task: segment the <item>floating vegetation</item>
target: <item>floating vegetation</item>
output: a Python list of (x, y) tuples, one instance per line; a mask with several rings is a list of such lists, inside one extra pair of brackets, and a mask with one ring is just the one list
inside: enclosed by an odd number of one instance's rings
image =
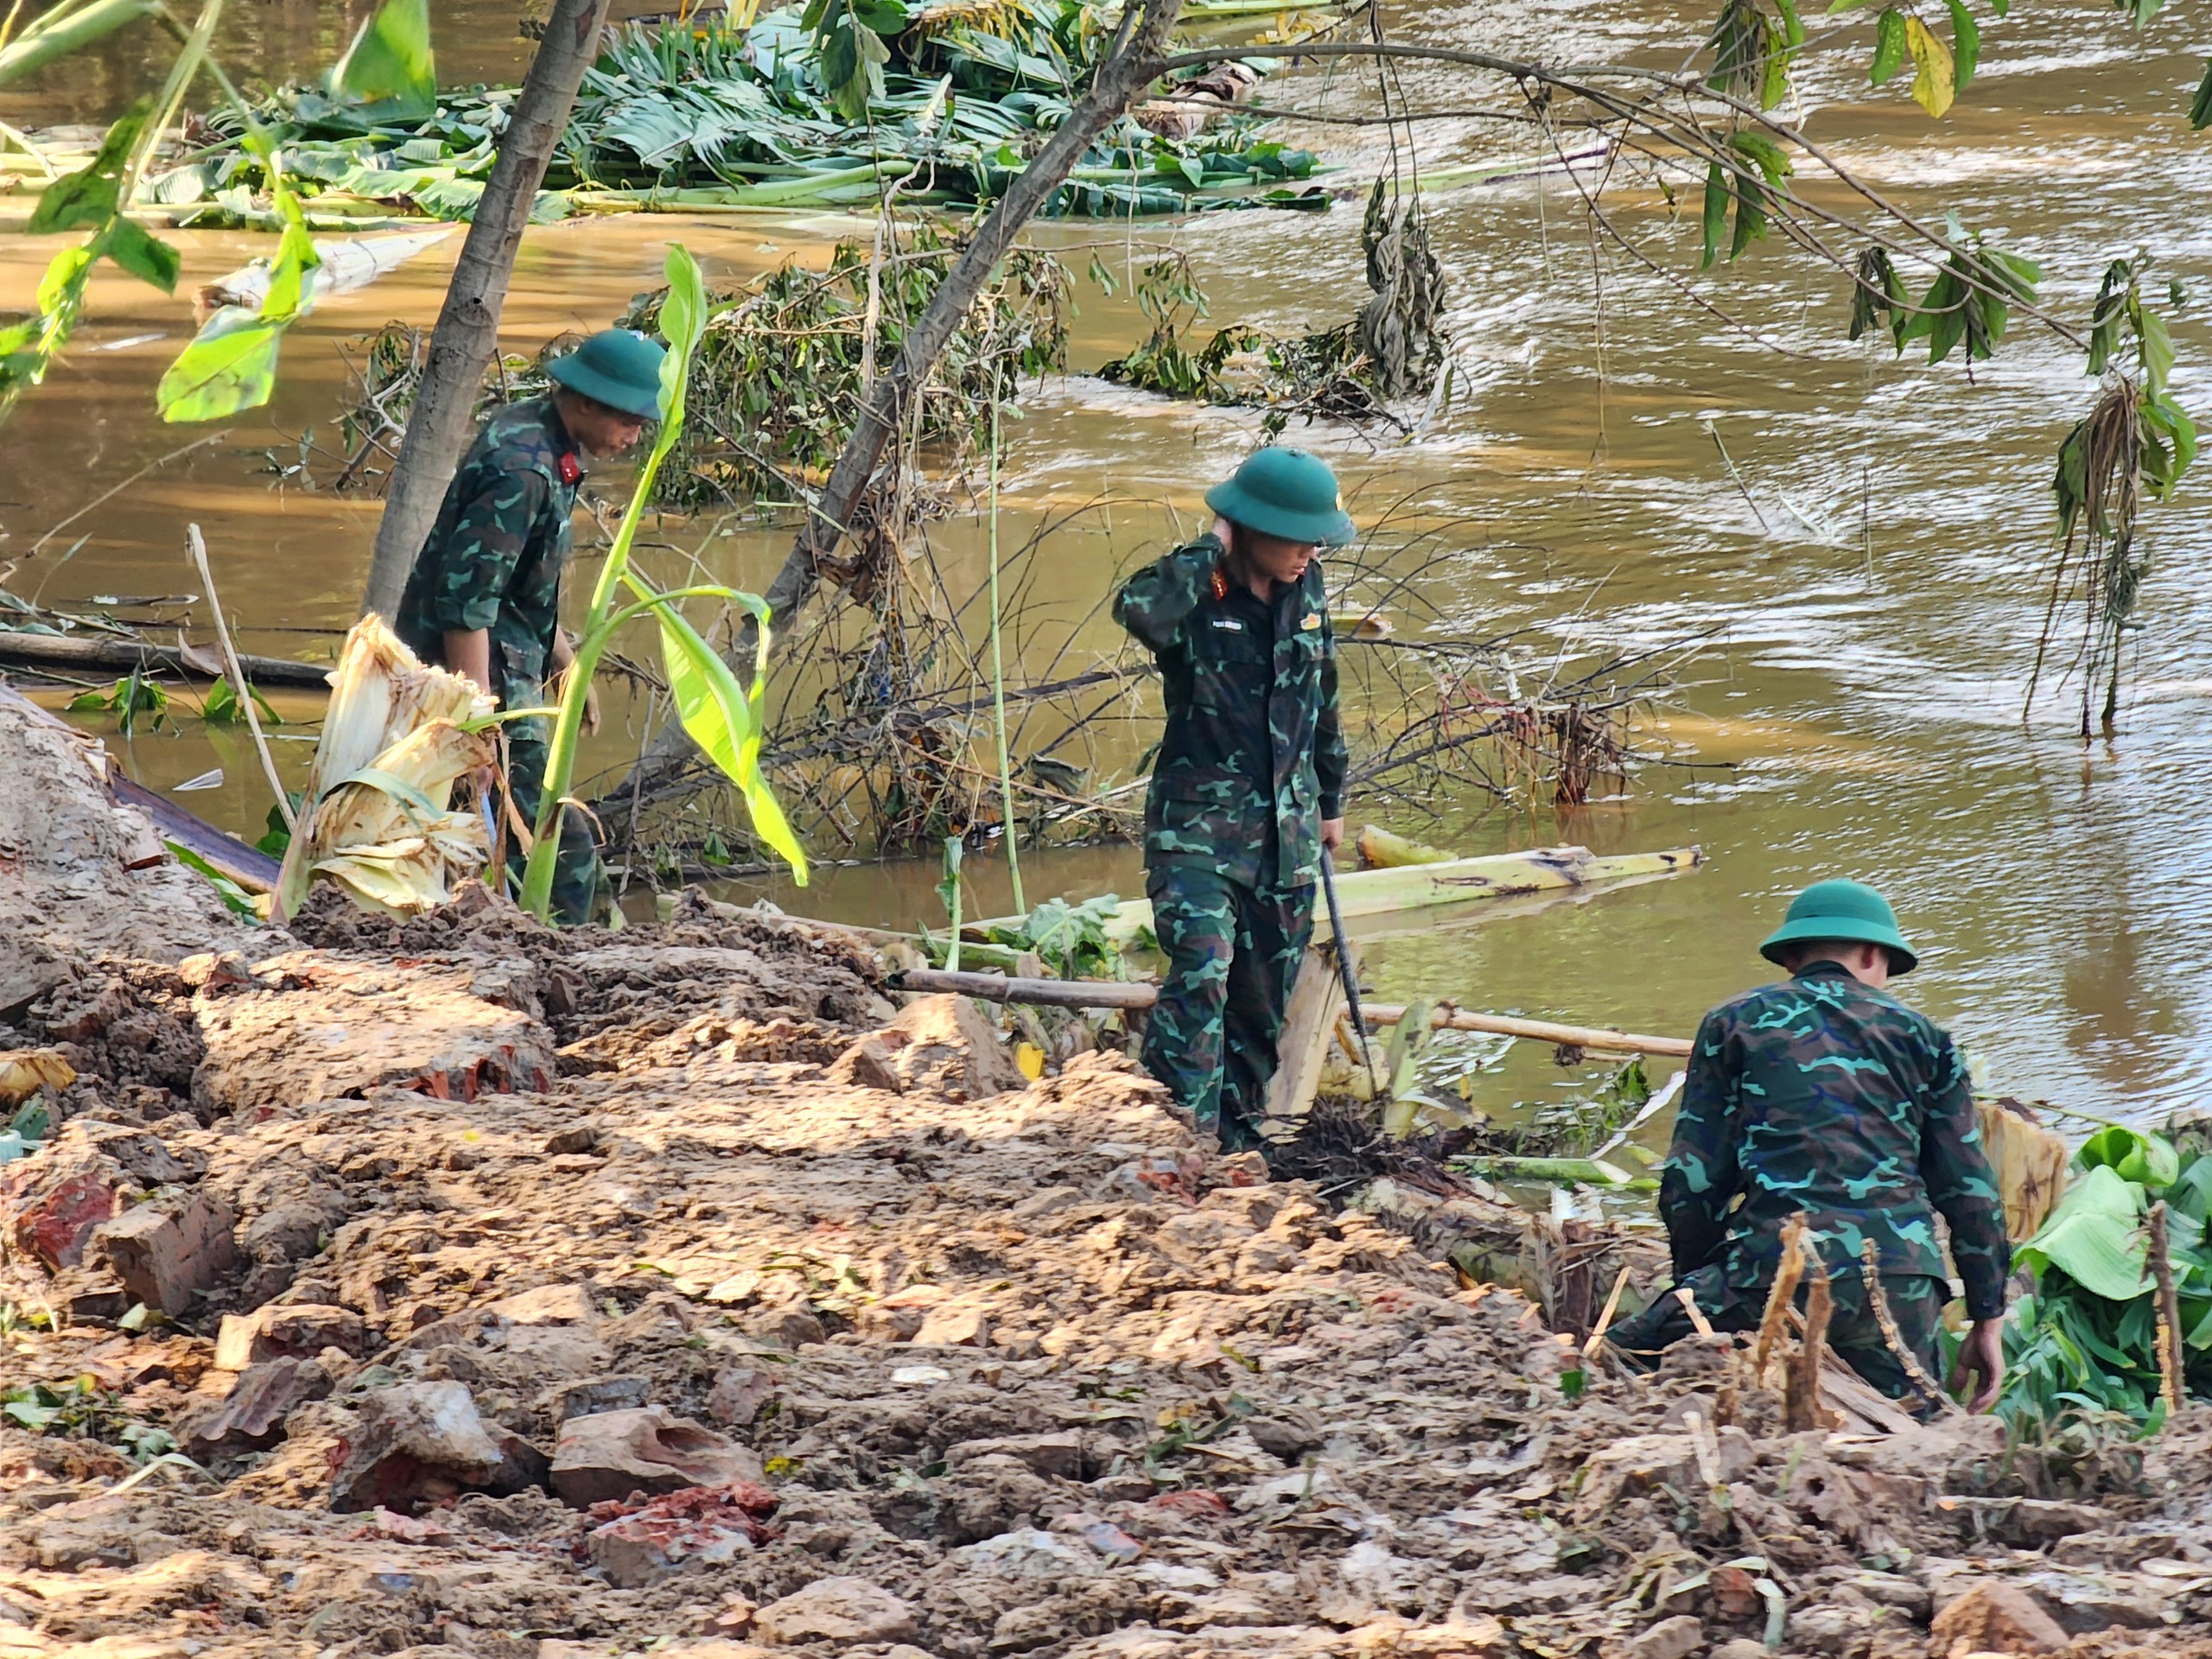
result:
[[(963, 211), (999, 196), (1081, 96), (1112, 35), (1107, 19), (1083, 0), (951, 0), (909, 10), (887, 0), (833, 19), (868, 61), (857, 77), (838, 38), (823, 42), (798, 8), (779, 9), (741, 29), (722, 16), (658, 29), (633, 24), (614, 31), (587, 77), (533, 213), (541, 221), (593, 211), (835, 208), (875, 202), (895, 185), (901, 202)], [(255, 110), (278, 144), (284, 173), (305, 199), (309, 223), (323, 228), (402, 216), (465, 220), (480, 199), (517, 92), (503, 86), (442, 92), (431, 113), (367, 105), (315, 87), (287, 87)], [(1325, 208), (1313, 154), (1257, 138), (1257, 121), (1227, 111), (1211, 83), (1179, 101), (1172, 94), (1113, 123), (1046, 208), (1046, 214), (1128, 216), (1256, 204)], [(270, 218), (238, 114), (223, 111), (193, 129), (195, 149), (148, 184), (154, 201), (201, 210), (187, 222), (262, 225)], [(1288, 39), (1330, 28), (1337, 14), (1292, 14)], [(1251, 82), (1273, 65), (1250, 65)]]

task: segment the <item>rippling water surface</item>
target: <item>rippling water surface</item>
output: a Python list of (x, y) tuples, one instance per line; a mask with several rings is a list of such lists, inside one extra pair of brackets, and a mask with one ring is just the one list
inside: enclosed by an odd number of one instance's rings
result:
[[(1609, 180), (1605, 210), (1660, 275), (1587, 227), (1578, 192), (1555, 172), (1433, 199), (1465, 384), (1445, 430), (1412, 448), (1317, 432), (1367, 514), (1441, 529), (1446, 558), (1420, 580), (1454, 632), (1531, 634), (1552, 651), (1659, 645), (1718, 629), (1644, 745), (1692, 766), (1646, 767), (1625, 799), (1532, 819), (1455, 798), (1352, 809), (1469, 851), (1575, 841), (1607, 852), (1698, 842), (1712, 860), (1700, 874), (1493, 921), (1419, 926), (1370, 948), (1377, 989), (1684, 1034), (1707, 1004), (1767, 975), (1753, 948), (1800, 884), (1839, 873), (1879, 882), (1927, 954), (1907, 991), (1959, 1033), (1997, 1088), (2135, 1119), (2197, 1103), (2212, 1074), (2211, 1002), (2198, 960), (2212, 906), (2206, 717), (2212, 678), (2207, 474), (2148, 517), (2152, 558), (2119, 736), (2081, 741), (2078, 685), (2048, 686), (2024, 720), (2026, 674), (2045, 611), (2055, 449), (2094, 395), (2075, 351), (2024, 322), (1991, 364), (1930, 369), (1846, 342), (1844, 283), (1776, 239), (1713, 279), (1694, 276), (1696, 226), (1640, 177)], [(0, 434), (0, 560), (49, 600), (186, 591), (181, 524), (202, 523), (251, 649), (314, 654), (350, 619), (373, 537), (374, 507), (280, 478), (309, 425), (326, 439), (345, 378), (340, 347), (389, 316), (431, 321), (450, 251), (321, 311), (291, 344), (277, 404), (41, 543), (49, 526), (191, 436), (157, 423), (149, 389), (188, 326), (181, 308), (123, 282), (99, 283), (83, 346)], [(2212, 304), (2212, 166), (2183, 117), (2205, 49), (2185, 11), (2134, 37), (2109, 10), (2036, 3), (1986, 27), (1983, 73), (1943, 124), (1864, 84), (1865, 29), (1815, 50), (1799, 93), (1807, 129), (1877, 189), (1930, 219), (1948, 211), (2045, 265), (2050, 308), (2079, 322), (2106, 261), (2144, 248)], [(1202, 519), (1198, 497), (1253, 441), (1249, 418), (1134, 396), (1079, 374), (1039, 390), (1009, 459), (1008, 511), (1028, 518), (1103, 495), (1111, 505), (1057, 540), (1032, 592), (1084, 645), (1111, 644), (1091, 613), (1116, 574)], [(1363, 298), (1356, 203), (1324, 215), (1224, 213), (1175, 227), (1052, 226), (1048, 239), (1130, 264), (1170, 237), (1190, 252), (1219, 319), (1300, 329), (1341, 321)], [(727, 277), (824, 248), (850, 220), (574, 222), (531, 233), (505, 320), (512, 349), (610, 320), (679, 235)], [(1679, 65), (1701, 38), (1704, 12), (1656, 5), (1485, 4), (1398, 9), (1395, 36), (1554, 57)], [(232, 783), (187, 800), (239, 825), (260, 817), (251, 757), (193, 726), (128, 746), (143, 776), (167, 785), (224, 760)], [(229, 60), (271, 78), (321, 60), (345, 32), (338, 7), (245, 6)], [(0, 102), (9, 122), (100, 118), (149, 72), (124, 48)], [(933, 912), (933, 870), (833, 871), (791, 907), (902, 925)], [(441, 6), (447, 78), (513, 75), (520, 54), (506, 8)], [(1421, 130), (1422, 163), (1539, 162), (1523, 130), (1450, 121)], [(1030, 888), (1137, 891), (1135, 855), (1124, 849), (1040, 857)], [(1337, 114), (1372, 109), (1372, 79), (1343, 71), (1272, 82), (1271, 101)], [(1129, 306), (1087, 291), (1076, 333), (1078, 370), (1127, 348), (1141, 326)], [(781, 537), (750, 532), (710, 543), (725, 573), (757, 584), (781, 555)], [(257, 250), (246, 235), (186, 232), (188, 283), (207, 280)], [(0, 305), (25, 305), (48, 247), (0, 237)], [(1401, 76), (1414, 104), (1465, 105), (1481, 86), (1466, 70), (1420, 67)], [(1376, 130), (1309, 125), (1295, 135), (1352, 169), (1375, 165)], [(2182, 311), (2177, 395), (2208, 416), (2205, 332)], [(957, 523), (935, 534), (956, 584), (978, 568), (980, 537)], [(1736, 319), (1726, 327), (1681, 297), (1686, 283)], [(988, 866), (976, 877), (986, 904), (1005, 893)]]

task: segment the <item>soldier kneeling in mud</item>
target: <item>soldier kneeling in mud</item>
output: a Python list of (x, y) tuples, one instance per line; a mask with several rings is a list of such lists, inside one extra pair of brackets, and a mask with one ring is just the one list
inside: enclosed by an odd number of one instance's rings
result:
[[(2001, 1326), (2011, 1257), (2000, 1194), (1982, 1144), (1967, 1068), (1944, 1031), (1885, 992), (1886, 982), (1917, 965), (1887, 901), (1872, 887), (1832, 880), (1806, 888), (1760, 950), (1792, 977), (1750, 990), (1707, 1014), (1697, 1033), (1660, 1194), (1677, 1286), (1609, 1333), (1630, 1363), (1649, 1370), (1662, 1349), (1690, 1334), (1694, 1323), (1677, 1291), (1688, 1291), (1715, 1330), (1755, 1330), (1778, 1273), (1783, 1226), (1800, 1211), (1829, 1279), (1834, 1306), (1827, 1342), (1868, 1382), (1895, 1400), (1925, 1396), (1896, 1349), (1903, 1345), (1928, 1380), (1940, 1372), (1936, 1333), (1950, 1289), (1934, 1213), (1944, 1215), (1972, 1325), (1950, 1384), (1975, 1375), (1974, 1411), (1993, 1404), (2002, 1376)], [(1886, 1305), (1897, 1342), (1885, 1332), (1878, 1300)]]
[(1163, 682), (1167, 718), (1146, 804), (1145, 862), (1156, 935), (1170, 964), (1142, 1046), (1143, 1065), (1226, 1150), (1255, 1147), (1287, 1003), (1311, 935), (1321, 856), (1341, 842), (1346, 753), (1338, 712), (1338, 672), (1317, 546), (1341, 544), (1353, 531), (1330, 467), (1305, 451), (1272, 446), (1259, 451), (1205, 499), (1218, 518), (1212, 531), (1132, 577), (1115, 601), (1116, 620), (1156, 655)]

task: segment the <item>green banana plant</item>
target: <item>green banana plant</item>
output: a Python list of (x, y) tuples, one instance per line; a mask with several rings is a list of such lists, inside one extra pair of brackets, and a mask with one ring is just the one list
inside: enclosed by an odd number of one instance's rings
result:
[[(658, 592), (629, 569), (632, 550), (659, 469), (681, 436), (690, 366), (710, 314), (702, 277), (695, 259), (681, 244), (671, 245), (664, 268), (669, 287), (659, 322), (669, 348), (661, 370), (658, 431), (600, 576), (556, 713), (541, 805), (523, 881), (522, 907), (548, 920), (559, 844), (559, 814), (568, 804), (578, 752), (586, 699), (598, 663), (622, 625), (650, 612), (658, 623), (665, 670), (681, 723), (700, 748), (737, 785), (761, 840), (786, 861), (800, 886), (810, 874), (803, 849), (760, 769), (768, 647), (767, 607), (760, 598), (727, 588), (708, 585)], [(747, 687), (683, 615), (674, 601), (690, 597), (714, 597), (749, 610), (762, 623), (751, 684)], [(636, 598), (618, 606), (617, 594), (625, 588)]]

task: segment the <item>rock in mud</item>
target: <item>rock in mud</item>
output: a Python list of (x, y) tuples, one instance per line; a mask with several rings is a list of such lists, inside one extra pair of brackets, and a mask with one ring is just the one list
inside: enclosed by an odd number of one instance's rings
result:
[(79, 1265), (95, 1230), (122, 1211), (127, 1178), (120, 1167), (82, 1137), (65, 1132), (39, 1154), (0, 1168), (0, 1255), (10, 1261), (37, 1263), (48, 1272)]
[(165, 1193), (97, 1228), (88, 1252), (95, 1259), (102, 1258), (130, 1297), (173, 1319), (191, 1312), (195, 1297), (213, 1289), (235, 1264), (234, 1217), (229, 1205), (211, 1193), (194, 1192)]
[(283, 1109), (305, 1102), (359, 1096), (379, 1086), (397, 1086), (440, 1098), (475, 1099), (479, 1095), (546, 1089), (556, 1071), (551, 1034), (530, 1014), (486, 998), (483, 980), (482, 970), (466, 963), (382, 964), (300, 950), (257, 964), (255, 989), (216, 996), (197, 993), (194, 1007), (207, 1050), (194, 1081), (195, 1096), (212, 1109), (237, 1113)]
[(361, 1318), (349, 1309), (324, 1304), (270, 1305), (244, 1315), (225, 1315), (220, 1325), (213, 1363), (216, 1370), (242, 1371), (250, 1366), (285, 1357), (310, 1357), (334, 1347), (357, 1359), (366, 1352), (366, 1329)]
[(658, 1495), (699, 1486), (721, 1486), (741, 1481), (759, 1483), (765, 1478), (756, 1453), (696, 1423), (673, 1416), (665, 1408), (655, 1406), (577, 1416), (563, 1423), (550, 1468), (551, 1488), (563, 1500), (578, 1508), (623, 1498), (634, 1492)]
[(2071, 1643), (2069, 1635), (2027, 1591), (2000, 1580), (1979, 1580), (1936, 1612), (1930, 1629), (1938, 1654), (1999, 1653), (2031, 1655), (2066, 1651)]
[(407, 1514), (419, 1502), (445, 1502), (468, 1490), (504, 1497), (543, 1484), (548, 1471), (543, 1455), (518, 1436), (482, 1421), (468, 1388), (455, 1382), (426, 1382), (371, 1389), (358, 1402), (359, 1425), (341, 1446), (341, 1460), (331, 1487), (331, 1508), (342, 1512), (381, 1507)]
[(1027, 1083), (997, 1033), (971, 999), (948, 995), (921, 996), (874, 1037), (888, 1049), (900, 1092), (925, 1094), (954, 1101), (979, 1100), (1026, 1087)]
[(724, 1368), (717, 1375), (707, 1402), (707, 1414), (715, 1421), (727, 1427), (741, 1427), (751, 1423), (774, 1391), (774, 1381), (765, 1370), (752, 1366), (734, 1366)]
[(835, 1576), (818, 1580), (794, 1593), (760, 1608), (754, 1617), (754, 1636), (768, 1646), (793, 1646), (817, 1643), (842, 1646), (902, 1641), (917, 1634), (916, 1611), (912, 1605), (867, 1580), (855, 1576)]
[(179, 1421), (177, 1436), (189, 1455), (200, 1459), (265, 1447), (283, 1434), (285, 1421), (296, 1408), (327, 1395), (332, 1383), (328, 1375), (317, 1362), (286, 1357), (252, 1366), (239, 1376), (226, 1398), (188, 1413)]
[(635, 1510), (604, 1521), (586, 1535), (586, 1549), (590, 1561), (620, 1588), (639, 1588), (679, 1572), (725, 1563), (755, 1548), (769, 1535), (764, 1523), (779, 1505), (775, 1495), (762, 1485), (742, 1480), (720, 1488), (695, 1487), (655, 1497)]

